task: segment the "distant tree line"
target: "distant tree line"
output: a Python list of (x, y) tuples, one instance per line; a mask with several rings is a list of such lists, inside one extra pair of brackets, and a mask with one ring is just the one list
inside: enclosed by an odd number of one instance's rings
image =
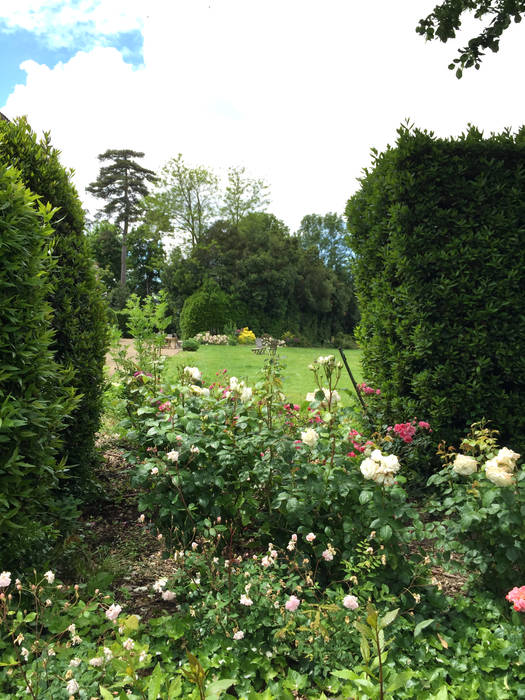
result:
[(346, 239), (347, 233), (342, 217), (334, 213), (305, 216), (298, 231), (292, 234), (283, 222), (265, 211), (268, 204), (268, 186), (261, 180), (248, 177), (244, 168), (230, 168), (225, 186), (221, 188), (218, 177), (205, 167), (190, 168), (180, 155), (169, 161), (159, 176), (134, 162), (144, 154), (127, 149), (122, 151), (109, 150), (98, 158), (111, 163), (101, 168), (99, 177), (87, 190), (106, 201), (100, 213), (108, 218), (98, 218), (87, 230), (88, 245), (99, 269), (99, 277), (105, 287), (108, 301), (124, 329), (125, 315), (121, 311), (131, 293), (144, 297), (164, 289), (167, 293), (173, 321), (172, 331), (180, 333), (179, 317), (186, 299), (209, 283), (228, 297), (231, 312), (228, 323), (239, 326), (249, 325), (257, 333), (281, 334), (288, 332), (305, 342), (323, 342), (342, 334), (351, 334), (359, 317), (355, 298), (350, 264), (352, 255)]

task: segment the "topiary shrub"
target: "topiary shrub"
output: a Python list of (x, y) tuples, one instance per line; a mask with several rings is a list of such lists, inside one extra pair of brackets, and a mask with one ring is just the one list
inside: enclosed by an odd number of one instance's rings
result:
[(78, 402), (70, 385), (73, 376), (54, 361), (52, 349), (51, 311), (48, 301), (51, 293), (49, 272), (55, 262), (49, 254), (52, 230), (50, 226), (51, 209), (38, 204), (35, 197), (23, 185), (16, 170), (0, 164), (0, 569), (12, 569), (31, 562), (44, 555), (49, 544), (57, 533), (55, 525), (63, 505), (56, 502), (54, 490), (65, 466), (57, 461), (67, 417)]
[(415, 417), (430, 421), (436, 434), (455, 443), (468, 426), (484, 417), (500, 430), (502, 442), (521, 452), (525, 447), (525, 413), (520, 409), (525, 403), (525, 329), (523, 271), (525, 264), (525, 128), (515, 136), (507, 132), (485, 139), (474, 127), (458, 139), (437, 139), (430, 133), (400, 128), (396, 147), (374, 156), (373, 168), (362, 177), (360, 191), (350, 199), (347, 209), (350, 243), (356, 255), (354, 270), (362, 317), (359, 338), (364, 354), (365, 376), (387, 396), (391, 424)]
[(189, 338), (182, 341), (182, 350), (184, 351), (188, 351), (192, 352), (198, 350), (200, 345), (198, 341), (193, 338)]
[(58, 151), (52, 147), (48, 133), (39, 142), (24, 118), (14, 122), (0, 121), (0, 162), (13, 165), (19, 170), (23, 183), (43, 201), (60, 210), (54, 221), (54, 253), (56, 264), (51, 271), (52, 285), (48, 299), (54, 312), (52, 322), (55, 332), (52, 345), (56, 360), (65, 367), (71, 365), (75, 372), (74, 386), (82, 397), (63, 435), (63, 449), (73, 477), (68, 483), (79, 493), (84, 493), (95, 459), (94, 436), (98, 429), (101, 410), (101, 398), (104, 381), (103, 370), (108, 341), (108, 326), (102, 292), (96, 280), (93, 263), (88, 253), (84, 229), (85, 221), (81, 203), (68, 173), (60, 163)]
[(182, 338), (190, 338), (201, 332), (221, 333), (227, 323), (231, 321), (230, 311), (231, 305), (231, 298), (215, 283), (209, 280), (196, 292), (185, 300), (180, 317), (180, 325)]

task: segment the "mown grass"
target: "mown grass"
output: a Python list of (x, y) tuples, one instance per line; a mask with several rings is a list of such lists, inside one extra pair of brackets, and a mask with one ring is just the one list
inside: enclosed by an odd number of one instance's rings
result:
[[(226, 368), (230, 376), (235, 376), (246, 381), (251, 386), (257, 381), (257, 374), (264, 364), (266, 355), (258, 355), (251, 351), (251, 346), (218, 346), (202, 345), (197, 352), (183, 352), (166, 360), (165, 378), (168, 382), (175, 380), (177, 366), (197, 366), (203, 374), (204, 385), (209, 384), (217, 379), (217, 374)], [(325, 348), (284, 348), (279, 351), (279, 355), (285, 365), (282, 377), (284, 394), (290, 402), (301, 403), (305, 398), (307, 392), (313, 391), (315, 387), (312, 374), (308, 367), (318, 356), (333, 354), (340, 360), (338, 351)], [(363, 380), (360, 350), (346, 350), (345, 354), (355, 380), (359, 382)], [(350, 378), (343, 367), (339, 388), (352, 389)], [(346, 399), (342, 394), (343, 403)]]

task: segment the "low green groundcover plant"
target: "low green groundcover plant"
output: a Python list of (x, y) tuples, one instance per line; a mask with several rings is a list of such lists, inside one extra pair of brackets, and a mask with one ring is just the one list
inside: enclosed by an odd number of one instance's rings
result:
[[(7, 571), (0, 573), (0, 660), (6, 671), (0, 678), (0, 697), (213, 698), (414, 698), (429, 700), (525, 697), (525, 658), (522, 615), (525, 610), (525, 589), (520, 554), (524, 536), (518, 515), (525, 512), (519, 454), (497, 444), (495, 430), (476, 424), (459, 448), (439, 447), (444, 463), (429, 479), (424, 506), (415, 463), (436, 451), (436, 437), (427, 421), (404, 416), (391, 427), (379, 424), (381, 389), (362, 386), (367, 415), (340, 404), (341, 365), (333, 355), (320, 356), (310, 365), (312, 390), (302, 404), (288, 403), (282, 390), (283, 364), (278, 354), (266, 358), (258, 379), (251, 385), (225, 372), (207, 385), (198, 366), (184, 366), (165, 384), (160, 373), (122, 366), (111, 389), (124, 408), (119, 429), (125, 438), (140, 510), (139, 522), (156, 535), (160, 554), (171, 562), (170, 575), (155, 581), (148, 592), (166, 611), (159, 618), (143, 620), (114, 595), (60, 583), (51, 569), (30, 583)], [(450, 561), (461, 567), (462, 594), (454, 598), (440, 590), (439, 567)]]

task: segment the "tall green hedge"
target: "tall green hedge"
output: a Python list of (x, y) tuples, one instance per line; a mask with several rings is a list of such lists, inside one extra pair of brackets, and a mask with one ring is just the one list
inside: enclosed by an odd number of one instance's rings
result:
[(52, 290), (48, 298), (54, 313), (52, 322), (54, 330), (53, 348), (56, 360), (64, 366), (72, 366), (75, 372), (74, 385), (82, 398), (64, 434), (64, 453), (70, 465), (75, 465), (70, 473), (74, 478), (69, 482), (78, 492), (83, 491), (90, 476), (95, 457), (94, 440), (100, 417), (104, 359), (108, 344), (106, 310), (88, 251), (84, 231), (84, 215), (81, 203), (70, 178), (70, 173), (59, 162), (59, 151), (52, 147), (48, 133), (39, 141), (24, 118), (12, 122), (0, 121), (0, 163), (15, 166), (20, 172), (24, 184), (44, 202), (59, 210), (53, 221), (55, 266), (52, 271)]
[(228, 295), (220, 289), (219, 285), (209, 280), (203, 284), (201, 288), (185, 300), (180, 316), (180, 325), (182, 337), (186, 339), (194, 336), (198, 333), (208, 331), (222, 333), (226, 324), (232, 321), (231, 310), (232, 301)]
[(35, 205), (35, 197), (23, 186), (15, 169), (7, 168), (0, 163), (0, 569), (12, 569), (22, 562), (28, 563), (37, 551), (42, 554), (56, 530), (54, 523), (60, 516), (54, 493), (63, 465), (57, 463), (57, 454), (61, 447), (61, 437), (68, 414), (77, 403), (70, 382), (72, 377), (54, 361), (50, 346), (53, 340), (50, 322), (51, 308), (46, 300), (50, 294), (49, 271), (53, 260), (49, 254), (52, 230), (49, 224), (51, 211), (41, 206), (39, 214)]
[(437, 139), (433, 134), (401, 127), (396, 146), (374, 156), (373, 167), (363, 175), (360, 189), (348, 202), (346, 212), (350, 234), (350, 244), (356, 255), (354, 269), (361, 314), (360, 339), (364, 352), (364, 367), (367, 378), (383, 389), (390, 401), (390, 421), (417, 417), (431, 420), (436, 430), (448, 440), (456, 440), (467, 425), (485, 416), (501, 431), (502, 441), (518, 450), (525, 450), (525, 290), (523, 279), (525, 264), (525, 129), (514, 135), (508, 132), (486, 138), (474, 127), (457, 139)]

